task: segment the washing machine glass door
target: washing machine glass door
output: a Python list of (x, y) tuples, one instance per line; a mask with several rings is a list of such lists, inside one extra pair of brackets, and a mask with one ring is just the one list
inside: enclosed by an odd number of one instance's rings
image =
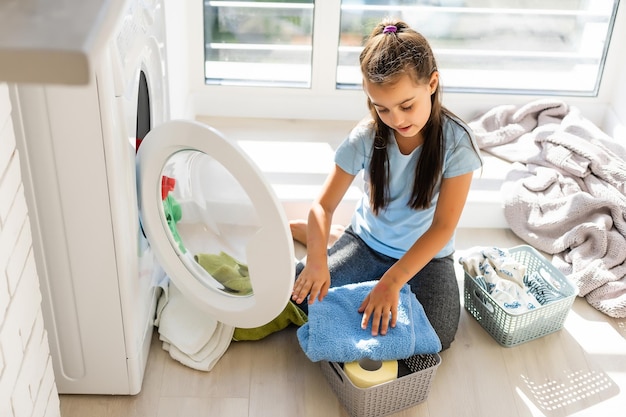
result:
[(159, 262), (174, 284), (187, 298), (209, 312), (216, 320), (238, 327), (248, 328), (263, 325), (280, 314), (288, 302), (294, 278), (294, 249), (285, 214), (270, 185), (264, 180), (260, 171), (238, 145), (206, 125), (189, 121), (172, 121), (163, 124), (149, 132), (140, 146), (137, 157), (139, 201), (142, 226)]

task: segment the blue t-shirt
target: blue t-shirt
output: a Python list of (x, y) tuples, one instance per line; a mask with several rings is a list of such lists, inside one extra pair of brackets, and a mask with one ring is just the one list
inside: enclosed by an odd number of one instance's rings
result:
[[(367, 120), (357, 125), (335, 152), (335, 163), (347, 173), (355, 175), (362, 171), (365, 184), (365, 193), (358, 204), (351, 221), (352, 228), (371, 248), (383, 254), (398, 259), (404, 255), (420, 236), (426, 232), (432, 222), (439, 194), (441, 179), (436, 185), (431, 206), (426, 209), (415, 210), (407, 206), (411, 196), (416, 166), (421, 150), (421, 145), (410, 154), (404, 155), (400, 152), (392, 132), (390, 132), (390, 140), (387, 147), (390, 171), (389, 184), (389, 204), (376, 215), (371, 211), (369, 193), (369, 167), (374, 137), (374, 132), (371, 120)], [(471, 130), (461, 120), (444, 115), (443, 135), (445, 143), (445, 152), (442, 172), (443, 178), (449, 178), (472, 172), (481, 166), (482, 162)], [(454, 253), (454, 235), (436, 256), (444, 257)]]

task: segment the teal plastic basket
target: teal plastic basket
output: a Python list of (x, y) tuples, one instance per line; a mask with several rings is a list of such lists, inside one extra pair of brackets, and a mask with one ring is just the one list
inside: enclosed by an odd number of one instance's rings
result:
[(512, 347), (538, 338), (560, 330), (563, 326), (574, 300), (578, 293), (577, 287), (559, 271), (534, 248), (526, 245), (521, 245), (508, 249), (509, 254), (517, 261), (525, 265), (529, 274), (537, 272), (544, 276), (549, 275), (552, 281), (557, 283), (558, 289), (563, 297), (529, 311), (521, 313), (509, 312), (499, 304), (483, 287), (478, 284), (472, 276), (465, 272), (464, 283), (464, 307), (499, 344), (506, 347)]

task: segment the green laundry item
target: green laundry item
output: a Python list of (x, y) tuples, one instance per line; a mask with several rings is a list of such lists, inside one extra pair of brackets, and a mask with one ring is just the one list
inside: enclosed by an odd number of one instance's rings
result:
[(169, 193), (163, 201), (163, 206), (166, 220), (173, 237), (179, 248), (182, 253), (186, 253), (186, 249), (183, 244), (182, 239), (179, 234), (176, 225), (177, 222), (181, 220), (182, 216), (182, 210), (180, 205)]
[[(195, 261), (204, 268), (210, 275), (224, 286), (227, 290), (240, 295), (252, 294), (252, 289), (247, 265), (243, 264), (224, 252), (217, 254), (209, 254), (201, 253), (194, 256)], [(254, 328), (235, 328), (233, 336), (233, 341), (250, 341), (259, 340), (273, 333), (284, 329), (291, 324), (301, 326), (308, 321), (307, 315), (296, 305), (290, 300), (281, 313), (267, 324)]]
[(289, 301), (285, 308), (278, 316), (268, 323), (262, 326), (254, 328), (235, 328), (233, 336), (233, 341), (255, 341), (266, 337), (273, 333), (280, 331), (292, 324), (299, 326), (301, 326), (308, 321), (307, 315), (296, 305), (291, 301)]
[(217, 254), (196, 254), (194, 258), (211, 276), (219, 282), (229, 291), (241, 295), (248, 295), (252, 293), (252, 286), (250, 281), (248, 267), (224, 252)]

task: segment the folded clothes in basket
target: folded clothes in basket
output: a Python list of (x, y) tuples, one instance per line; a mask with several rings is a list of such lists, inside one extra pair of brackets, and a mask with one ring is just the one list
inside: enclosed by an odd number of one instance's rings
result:
[(301, 347), (309, 359), (313, 361), (351, 362), (366, 358), (374, 360), (385, 360), (404, 359), (417, 354), (433, 354), (441, 351), (441, 343), (432, 326), (426, 316), (423, 308), (406, 283), (402, 288), (400, 294), (396, 327), (390, 328), (386, 335), (371, 336), (371, 322), (367, 329), (361, 329), (362, 316), (358, 311), (360, 304), (378, 281), (371, 281), (331, 288), (323, 301), (317, 301), (308, 307), (308, 322), (298, 329), (297, 334)]
[(510, 311), (523, 312), (531, 310), (553, 301), (564, 298), (558, 289), (537, 271), (528, 274), (526, 266), (519, 262), (510, 255), (507, 250), (495, 247), (474, 247), (466, 251), (460, 256), (459, 261), (463, 266), (465, 271), (503, 307)]
[(538, 302), (542, 305), (564, 298), (564, 294), (561, 293), (560, 290), (554, 287), (558, 286), (556, 282), (552, 283), (547, 280), (542, 273), (549, 274), (549, 271), (536, 271), (528, 274), (524, 277), (524, 283), (528, 293), (533, 295)]

